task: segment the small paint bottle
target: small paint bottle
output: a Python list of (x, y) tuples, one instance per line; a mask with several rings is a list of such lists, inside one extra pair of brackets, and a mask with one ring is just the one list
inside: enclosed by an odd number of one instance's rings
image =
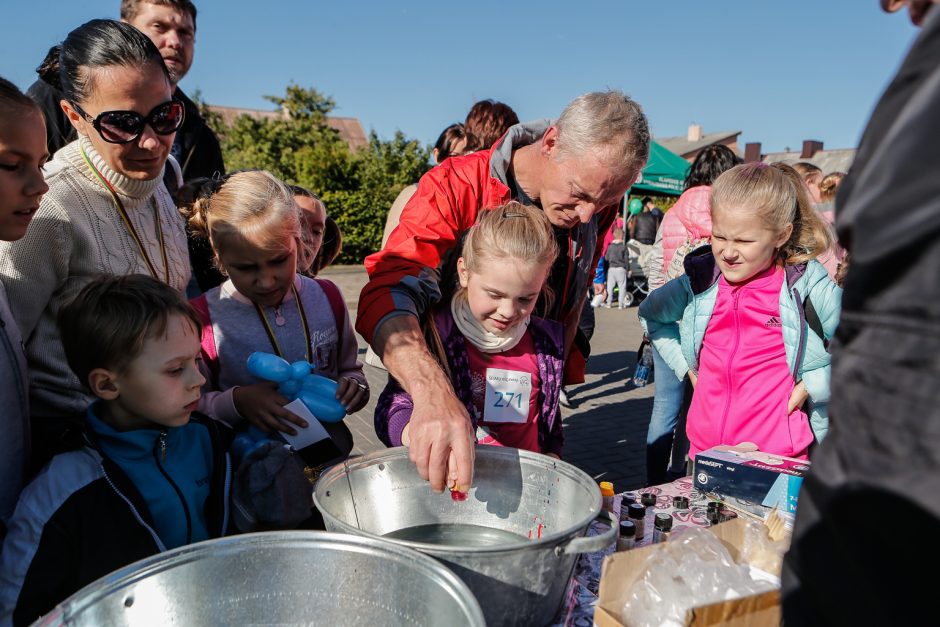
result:
[(689, 499), (684, 496), (675, 496), (672, 501), (672, 505), (674, 509), (679, 510), (685, 510), (689, 509)]
[(652, 493), (642, 493), (641, 496), (641, 503), (644, 507), (651, 508), (655, 507), (657, 503), (657, 496)]
[(612, 482), (603, 481), (599, 483), (602, 499), (602, 509), (614, 514), (614, 498), (615, 494), (614, 487)]
[(638, 540), (642, 540), (645, 535), (645, 523), (646, 509), (642, 504), (634, 503), (628, 506), (628, 513), (630, 520), (635, 524), (635, 538)]
[(653, 543), (667, 542), (671, 534), (673, 520), (671, 515), (667, 513), (660, 513), (655, 516), (653, 539)]
[(718, 509), (709, 508), (706, 512), (706, 518), (710, 527), (718, 524), (721, 522), (720, 513)]
[(619, 551), (626, 551), (634, 548), (636, 537), (636, 527), (633, 521), (629, 520), (621, 520), (620, 522), (619, 533), (616, 550)]

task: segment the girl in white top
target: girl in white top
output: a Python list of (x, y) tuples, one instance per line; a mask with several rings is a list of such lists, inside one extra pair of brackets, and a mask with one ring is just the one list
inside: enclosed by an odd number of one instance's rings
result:
[(358, 358), (358, 344), (338, 287), (326, 280), (306, 278), (298, 273), (298, 259), (307, 259), (301, 228), (301, 210), (287, 187), (267, 171), (248, 171), (233, 174), (218, 182), (217, 189), (196, 200), (191, 211), (190, 226), (209, 237), (219, 266), (229, 280), (191, 302), (204, 317), (203, 344), (208, 383), (199, 409), (213, 417), (233, 422), (245, 419), (265, 431), (295, 432), (292, 425), (306, 426), (306, 422), (283, 407), (290, 401), (278, 392), (276, 383), (259, 381), (247, 371), (247, 356), (256, 351), (278, 354), (289, 362), (304, 360), (316, 364), (315, 372), (338, 381), (337, 399), (352, 413), (362, 408), (368, 401), (369, 389)]

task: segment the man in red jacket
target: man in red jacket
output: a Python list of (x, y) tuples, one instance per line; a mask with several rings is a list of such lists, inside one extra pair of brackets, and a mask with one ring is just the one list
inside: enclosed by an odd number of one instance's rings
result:
[(650, 136), (647, 121), (638, 104), (618, 91), (583, 94), (567, 106), (558, 120), (515, 125), (491, 149), (447, 160), (423, 176), (384, 249), (364, 261), (371, 278), (360, 295), (356, 327), (415, 402), (407, 445), (420, 474), (439, 492), (445, 486), (467, 489), (472, 484), (474, 431), (466, 410), (454, 394), (450, 382), (427, 347), (418, 319), (441, 295), (438, 281), (455, 281), (455, 276), (442, 276), (439, 267), (446, 252), (460, 245), (462, 235), (475, 223), (479, 211), (493, 208), (512, 200), (540, 207), (554, 225), (561, 252), (550, 272), (549, 283), (555, 297), (550, 310), (541, 305), (538, 315), (565, 323), (566, 383), (582, 382), (586, 343), (574, 341), (582, 305), (600, 253), (603, 237), (616, 216), (619, 202), (648, 159)]

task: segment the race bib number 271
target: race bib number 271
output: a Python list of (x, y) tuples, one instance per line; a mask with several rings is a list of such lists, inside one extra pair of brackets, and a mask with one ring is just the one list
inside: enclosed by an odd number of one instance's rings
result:
[(487, 368), (486, 373), (486, 387), (484, 413), (484, 422), (524, 423), (528, 420), (530, 398), (532, 386), (530, 374), (525, 372), (492, 368)]

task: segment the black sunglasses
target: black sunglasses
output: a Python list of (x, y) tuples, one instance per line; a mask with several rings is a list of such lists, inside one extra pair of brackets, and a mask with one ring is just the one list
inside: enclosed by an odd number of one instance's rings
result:
[(157, 106), (145, 117), (134, 111), (109, 111), (103, 112), (93, 119), (76, 103), (71, 103), (73, 108), (88, 122), (94, 127), (104, 141), (116, 144), (124, 144), (136, 140), (143, 132), (145, 125), (149, 125), (157, 135), (168, 135), (175, 132), (182, 126), (185, 116), (185, 108), (181, 101), (173, 99)]

